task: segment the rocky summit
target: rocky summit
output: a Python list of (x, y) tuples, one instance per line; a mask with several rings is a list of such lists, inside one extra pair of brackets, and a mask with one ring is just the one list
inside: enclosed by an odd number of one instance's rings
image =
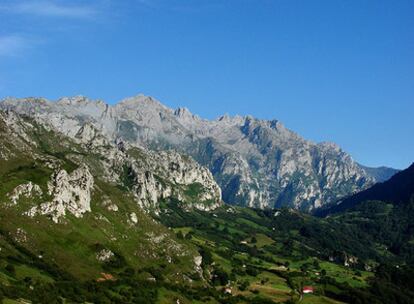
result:
[[(209, 191), (202, 197), (208, 201), (217, 201), (221, 194), (225, 203), (262, 208), (286, 206), (307, 211), (335, 201), (342, 197), (364, 189), (376, 182), (379, 175), (374, 168), (366, 168), (356, 163), (349, 154), (333, 143), (315, 143), (307, 140), (285, 127), (277, 120), (267, 121), (248, 116), (223, 116), (213, 120), (207, 120), (193, 114), (186, 108), (170, 109), (151, 97), (139, 95), (123, 100), (115, 105), (109, 105), (99, 100), (93, 100), (80, 96), (51, 101), (41, 98), (8, 98), (0, 102), (0, 109), (33, 118), (36, 122), (89, 146), (93, 152), (107, 145), (116, 145), (117, 149), (104, 152), (106, 157), (111, 158), (113, 168), (123, 162), (122, 149), (137, 149), (146, 153), (158, 169), (146, 164), (147, 168), (137, 168), (144, 163), (125, 165), (139, 182), (133, 185), (135, 195), (141, 205), (156, 205), (159, 199), (172, 194), (175, 190), (167, 184), (171, 182), (187, 185), (193, 183), (201, 184)], [(157, 181), (157, 177), (162, 175), (169, 172), (166, 185)], [(184, 168), (181, 164), (192, 158), (198, 162)], [(107, 179), (114, 178), (107, 167), (112, 165), (106, 164)], [(176, 197), (181, 198), (181, 193), (175, 193)], [(67, 180), (70, 175), (63, 174)], [(220, 187), (216, 187), (215, 180)]]

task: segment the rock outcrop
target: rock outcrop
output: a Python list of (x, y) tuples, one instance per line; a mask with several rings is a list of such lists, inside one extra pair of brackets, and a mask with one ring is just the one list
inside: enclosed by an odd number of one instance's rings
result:
[(37, 214), (47, 215), (51, 217), (53, 221), (57, 223), (61, 217), (65, 216), (67, 211), (79, 218), (82, 217), (84, 213), (91, 211), (91, 194), (94, 183), (94, 179), (87, 166), (83, 165), (69, 174), (65, 169), (57, 171), (51, 178), (48, 184), (48, 194), (52, 197), (51, 201), (43, 203), (37, 207), (33, 207), (28, 213), (28, 215), (33, 216)]
[(29, 183), (22, 184), (16, 187), (8, 196), (10, 200), (12, 205), (16, 205), (21, 197), (30, 198), (37, 196), (41, 196), (43, 193), (40, 187), (32, 182), (27, 182)]

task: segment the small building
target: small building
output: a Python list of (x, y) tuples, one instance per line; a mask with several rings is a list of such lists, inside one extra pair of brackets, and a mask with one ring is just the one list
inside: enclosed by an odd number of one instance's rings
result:
[(115, 279), (112, 274), (106, 273), (101, 273), (101, 277), (96, 279), (97, 282), (111, 281), (115, 281)]
[(306, 294), (313, 293), (314, 292), (314, 288), (311, 286), (304, 286), (302, 292), (304, 293), (302, 294)]

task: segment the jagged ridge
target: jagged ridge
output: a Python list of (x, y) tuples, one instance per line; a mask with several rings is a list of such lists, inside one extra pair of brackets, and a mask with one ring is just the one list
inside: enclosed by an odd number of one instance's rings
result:
[(314, 143), (306, 140), (286, 128), (277, 120), (269, 121), (261, 120), (248, 116), (244, 117), (238, 116), (232, 117), (224, 116), (212, 121), (202, 119), (183, 108), (175, 110), (169, 109), (153, 98), (141, 95), (124, 100), (113, 106), (83, 97), (63, 98), (55, 102), (35, 98), (21, 99), (7, 99), (0, 103), (0, 107), (31, 116), (48, 123), (64, 134), (74, 137), (76, 132), (87, 122), (94, 126), (109, 142), (120, 140), (132, 146), (157, 150), (173, 149), (191, 156), (201, 164), (208, 167), (221, 187), (224, 201), (229, 203), (263, 208), (288, 206), (305, 210), (309, 210), (334, 201), (339, 198), (364, 189), (375, 182), (374, 177), (352, 160), (350, 156), (333, 143)]

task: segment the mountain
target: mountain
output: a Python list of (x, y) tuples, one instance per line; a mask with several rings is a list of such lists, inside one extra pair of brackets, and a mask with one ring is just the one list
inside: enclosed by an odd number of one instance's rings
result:
[(157, 153), (129, 146), (119, 141), (116, 145), (107, 141), (92, 125), (86, 124), (73, 132), (74, 137), (68, 137), (29, 117), (24, 117), (12, 112), (0, 111), (0, 251), (1, 255), (15, 254), (6, 248), (23, 246), (33, 254), (53, 262), (73, 277), (96, 279), (105, 269), (105, 262), (123, 262), (116, 259), (121, 256), (124, 262), (134, 266), (155, 265), (174, 261), (178, 268), (172, 267), (177, 276), (183, 275), (183, 271), (194, 272), (197, 266), (193, 260), (199, 255), (194, 249), (180, 245), (166, 228), (151, 218), (148, 214), (160, 212), (160, 205), (171, 199), (180, 201), (181, 207), (187, 211), (192, 209), (213, 210), (221, 205), (221, 192), (208, 169), (201, 166), (189, 157), (184, 157), (173, 151)]
[(222, 190), (223, 199), (226, 203), (262, 208), (286, 206), (308, 211), (326, 204), (332, 203), (340, 198), (367, 188), (376, 181), (375, 174), (354, 162), (351, 157), (336, 145), (331, 143), (315, 143), (306, 140), (285, 127), (277, 120), (270, 121), (257, 119), (250, 116), (221, 117), (215, 120), (205, 120), (191, 113), (185, 108), (174, 110), (167, 108), (154, 98), (140, 95), (124, 100), (113, 106), (98, 100), (90, 100), (85, 97), (62, 98), (55, 103), (42, 98), (6, 99), (0, 102), (0, 108), (29, 116), (51, 126), (63, 134), (73, 138), (86, 123), (96, 128), (110, 143), (120, 141), (134, 147), (160, 151), (171, 149), (191, 157), (210, 170)]
[(414, 265), (414, 226), (412, 220), (414, 216), (414, 162), (410, 167), (397, 173), (390, 179), (383, 183), (379, 183), (363, 191), (348, 197), (340, 201), (336, 204), (317, 211), (316, 214), (346, 225), (360, 231), (359, 236), (365, 235), (367, 239), (375, 240), (381, 250), (390, 255), (395, 255), (400, 257), (404, 263)]
[(414, 162), (410, 167), (397, 173), (388, 180), (382, 183), (378, 183), (365, 190), (341, 200), (333, 206), (322, 209), (319, 212), (320, 215), (332, 214), (342, 212), (356, 207), (360, 204), (367, 201), (380, 201), (390, 203), (397, 207), (400, 205), (407, 204), (414, 196)]
[(368, 174), (374, 178), (376, 182), (384, 182), (388, 180), (393, 176), (400, 171), (400, 170), (388, 167), (380, 166), (382, 167), (369, 167), (361, 165), (360, 165)]
[[(0, 299), (29, 299), (36, 303), (86, 303), (154, 303), (158, 297), (167, 297), (166, 303), (195, 303), (194, 294), (200, 294), (199, 302), (222, 303), (224, 294), (216, 290), (215, 285), (226, 286), (229, 277), (222, 267), (230, 265), (230, 258), (222, 259), (220, 250), (233, 250), (241, 255), (247, 248), (237, 249), (243, 238), (248, 238), (260, 221), (260, 217), (251, 215), (247, 210), (228, 209), (222, 205), (220, 189), (209, 171), (190, 158), (173, 151), (155, 152), (134, 146), (118, 138), (116, 142), (111, 142), (87, 121), (78, 128), (73, 128), (65, 135), (41, 119), (0, 110)], [(282, 285), (277, 299), (288, 299), (296, 286), (287, 284), (285, 278), (266, 271), (265, 276), (272, 280), (266, 285), (269, 289), (275, 281)], [(245, 271), (242, 265), (237, 266), (240, 279), (263, 271), (243, 257), (241, 261), (249, 266)], [(249, 293), (237, 303), (252, 303), (255, 293)], [(188, 224), (198, 236), (191, 243)], [(264, 226), (256, 231), (271, 233), (270, 228)], [(230, 227), (233, 235), (220, 226)], [(244, 282), (240, 289), (249, 289)], [(266, 291), (263, 295), (274, 296)], [(240, 223), (237, 218), (246, 218)], [(186, 233), (185, 239), (179, 231)]]

